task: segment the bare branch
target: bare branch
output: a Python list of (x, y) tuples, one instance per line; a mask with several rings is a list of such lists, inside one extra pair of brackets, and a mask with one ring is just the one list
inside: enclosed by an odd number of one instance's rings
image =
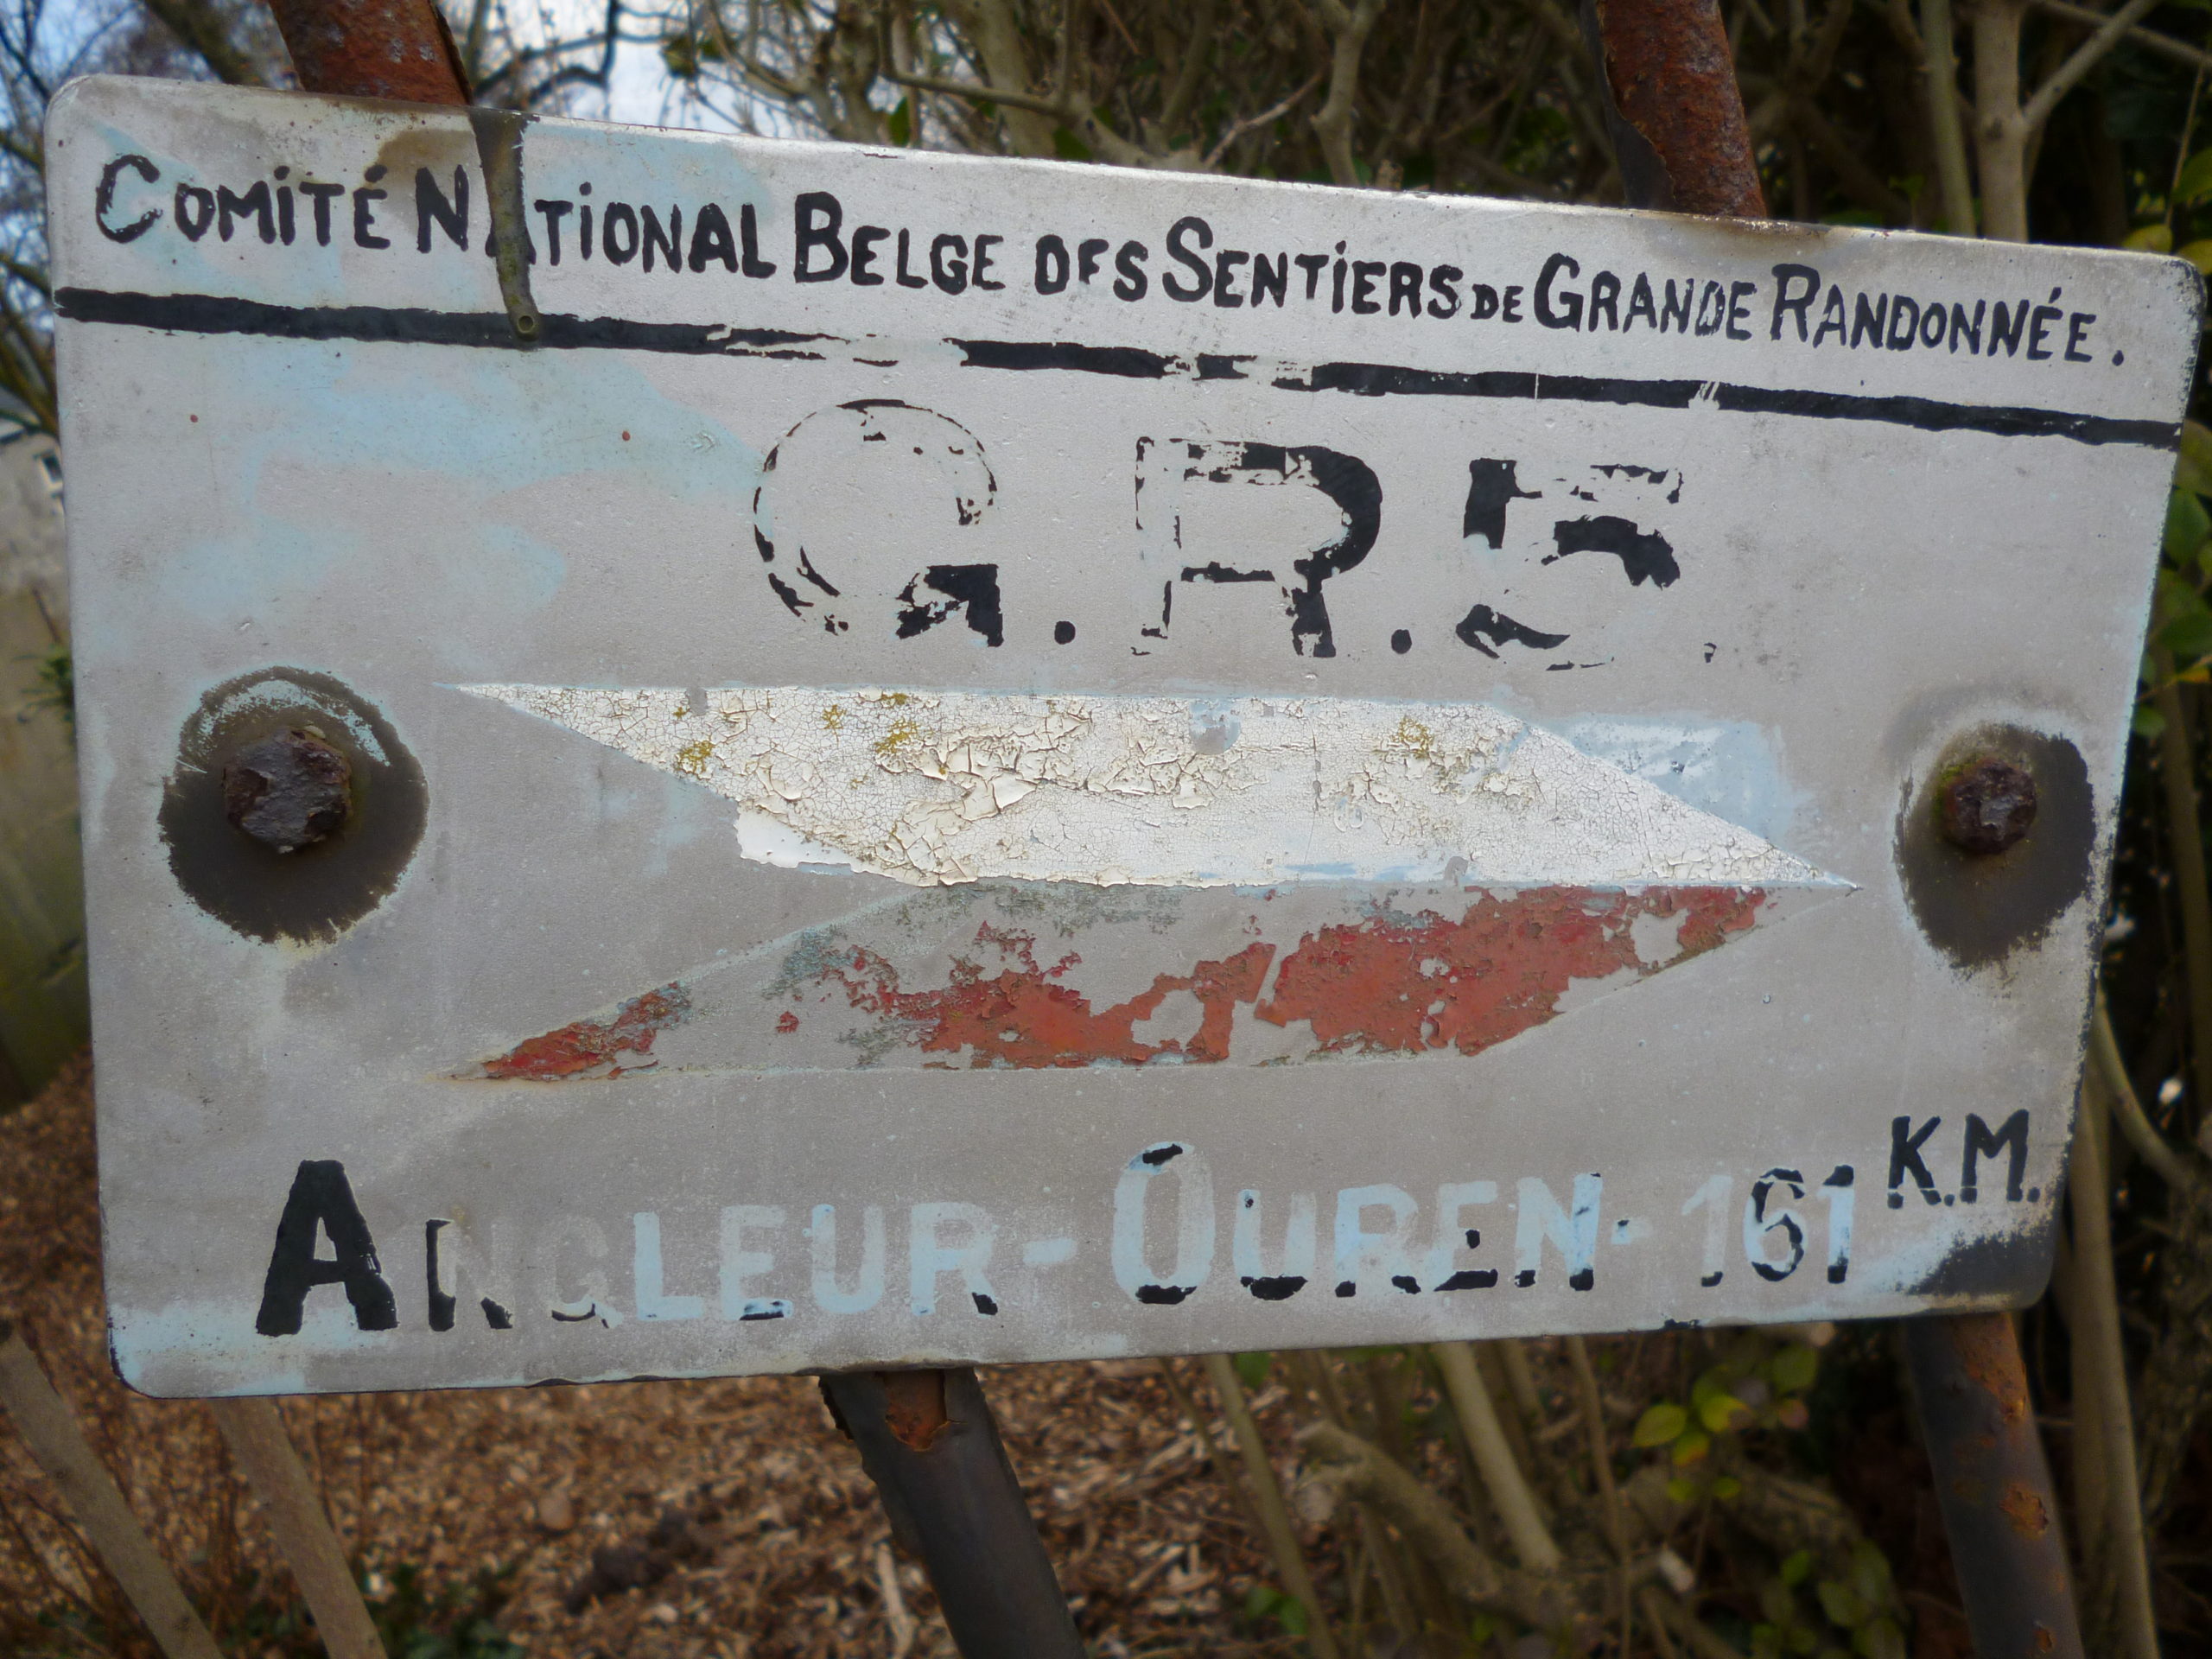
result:
[(2124, 38), (2132, 25), (2152, 9), (2158, 0), (2129, 0), (2071, 54), (2029, 99), (2022, 111), (2029, 130), (2035, 131), (2046, 122), (2060, 101)]

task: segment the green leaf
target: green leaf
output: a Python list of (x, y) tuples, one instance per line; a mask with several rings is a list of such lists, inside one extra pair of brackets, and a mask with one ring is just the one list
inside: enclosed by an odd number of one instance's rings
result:
[(1778, 1572), (1783, 1584), (1794, 1586), (1804, 1582), (1809, 1576), (1815, 1563), (1813, 1553), (1808, 1549), (1801, 1549), (1786, 1557), (1779, 1565)]
[(1274, 1611), (1277, 1603), (1284, 1598), (1268, 1584), (1255, 1582), (1248, 1592), (1244, 1604), (1244, 1615), (1248, 1620), (1255, 1622), (1266, 1617)]
[(2177, 205), (2186, 205), (2196, 201), (2212, 192), (2212, 148), (2207, 148), (2192, 156), (2181, 169), (2176, 180), (2174, 200)]
[(2172, 245), (2171, 229), (2162, 221), (2138, 227), (2125, 238), (2121, 245), (2126, 250), (2162, 254), (2171, 251)]
[(1845, 1629), (1854, 1629), (1866, 1620), (1872, 1610), (1849, 1585), (1839, 1580), (1823, 1580), (1816, 1586), (1816, 1593), (1825, 1614), (1832, 1624)]
[(1710, 1437), (1701, 1429), (1692, 1427), (1678, 1437), (1673, 1444), (1671, 1459), (1677, 1467), (1685, 1467), (1702, 1460), (1710, 1452)]
[(1819, 1351), (1808, 1344), (1788, 1344), (1777, 1353), (1770, 1363), (1770, 1375), (1777, 1390), (1787, 1394), (1801, 1393), (1811, 1386), (1816, 1376), (1819, 1365)]
[(1731, 1501), (1739, 1496), (1743, 1489), (1741, 1480), (1732, 1476), (1724, 1475), (1715, 1478), (1711, 1486), (1712, 1494), (1716, 1500), (1723, 1502)]
[(914, 129), (912, 98), (911, 94), (900, 101), (887, 118), (887, 131), (893, 144), (904, 147), (912, 143)]
[(1669, 1478), (1665, 1486), (1666, 1494), (1672, 1502), (1686, 1506), (1694, 1502), (1700, 1493), (1701, 1488), (1698, 1482), (1689, 1478), (1679, 1475)]
[(1639, 1419), (1632, 1433), (1631, 1443), (1636, 1448), (1647, 1449), (1667, 1444), (1676, 1439), (1688, 1426), (1688, 1414), (1678, 1405), (1662, 1402), (1648, 1408)]
[(1758, 1595), (1761, 1613), (1765, 1621), (1777, 1627), (1786, 1627), (1796, 1621), (1797, 1609), (1795, 1597), (1788, 1586), (1777, 1580), (1768, 1580), (1760, 1586)]
[(1055, 153), (1060, 159), (1076, 162), (1088, 162), (1093, 159), (1093, 151), (1073, 131), (1065, 127), (1059, 127), (1052, 132), (1052, 143)]
[(1742, 1401), (1727, 1393), (1716, 1391), (1707, 1395), (1697, 1408), (1698, 1418), (1706, 1428), (1715, 1433), (1725, 1433), (1741, 1427), (1749, 1421), (1752, 1414)]
[(2212, 534), (2212, 515), (2207, 512), (2202, 499), (2193, 490), (2176, 487), (2170, 493), (2162, 544), (2167, 558), (2175, 565), (2185, 568), (2196, 559)]
[(2183, 422), (2179, 455), (2174, 483), (2175, 487), (2212, 494), (2212, 429), (2191, 419)]
[(1909, 1649), (1900, 1629), (1892, 1619), (1884, 1615), (1861, 1625), (1854, 1634), (1853, 1649), (1866, 1659), (1908, 1659)]
[(2196, 268), (2201, 274), (2212, 273), (2212, 239), (2198, 239), (2185, 245), (2176, 251), (2179, 257), (2186, 260)]
[(2191, 592), (2185, 601), (2177, 604), (2170, 601), (2166, 620), (2158, 632), (2158, 643), (2171, 653), (2177, 666), (2190, 666), (2212, 655), (2212, 607), (2208, 607), (2202, 597)]
[(1272, 1353), (1266, 1351), (1238, 1353), (1234, 1357), (1234, 1366), (1239, 1378), (1248, 1391), (1256, 1392), (1265, 1386), (1272, 1365)]
[(1295, 1598), (1285, 1596), (1281, 1598), (1274, 1611), (1274, 1618), (1287, 1633), (1294, 1636), (1304, 1636), (1310, 1628), (1308, 1615), (1301, 1601)]
[(1860, 1597), (1871, 1605), (1878, 1607), (1888, 1604), (1891, 1599), (1892, 1580), (1890, 1565), (1882, 1551), (1870, 1541), (1863, 1539), (1853, 1546), (1849, 1573), (1850, 1581)]
[(2162, 736), (2165, 728), (2165, 717), (2157, 708), (2147, 702), (2139, 702), (2134, 709), (2131, 721), (2131, 728), (2134, 735), (2153, 741)]

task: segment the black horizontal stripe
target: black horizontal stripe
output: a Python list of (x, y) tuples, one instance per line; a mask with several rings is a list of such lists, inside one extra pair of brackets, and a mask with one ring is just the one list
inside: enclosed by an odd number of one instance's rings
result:
[[(2089, 445), (2125, 444), (2175, 451), (2181, 434), (2178, 422), (2120, 418), (2031, 407), (1961, 404), (1909, 396), (1873, 396), (1693, 380), (1556, 375), (1513, 371), (1460, 372), (1355, 362), (1333, 362), (1284, 369), (1269, 384), (1284, 391), (1560, 402), (1684, 410), (1701, 402), (1726, 411), (1881, 423), (1932, 432), (1969, 431), (1999, 436), (2056, 436)], [(502, 312), (457, 313), (411, 308), (287, 306), (215, 296), (156, 295), (64, 288), (54, 296), (58, 314), (69, 320), (198, 334), (448, 345), (493, 349), (598, 349), (817, 359), (851, 342), (823, 334), (548, 314), (534, 342), (523, 341)], [(1243, 379), (1260, 359), (1203, 355), (1195, 363), (1146, 349), (1058, 341), (954, 340), (966, 366), (1006, 371), (1072, 372), (1141, 379)]]

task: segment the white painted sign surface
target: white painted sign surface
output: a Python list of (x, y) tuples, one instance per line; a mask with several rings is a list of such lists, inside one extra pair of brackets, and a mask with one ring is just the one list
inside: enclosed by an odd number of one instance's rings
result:
[[(2034, 1294), (2046, 1269), (2136, 660), (2198, 318), (2194, 272), (2148, 257), (532, 122), (511, 195), (467, 114), (148, 82), (90, 80), (58, 100), (50, 130), (113, 1349), (130, 1381), (156, 1394), (399, 1387), (1374, 1342), (1999, 1306)], [(223, 770), (242, 744), (309, 728), (348, 758), (353, 816), (332, 839), (279, 855), (225, 820)], [(1934, 797), (1959, 761), (1988, 753), (2033, 773), (2039, 816), (2019, 847), (1977, 861), (1936, 837)], [(490, 256), (496, 197), (531, 239), (526, 293)]]

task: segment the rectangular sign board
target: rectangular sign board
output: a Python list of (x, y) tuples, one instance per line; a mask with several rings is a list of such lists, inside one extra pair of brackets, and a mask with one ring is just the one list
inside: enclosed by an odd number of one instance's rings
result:
[(2200, 316), (2195, 272), (2158, 257), (704, 136), (116, 79), (70, 87), (49, 122), (112, 1346), (125, 1377), (154, 1394), (354, 1389), (1374, 1343), (2001, 1306), (2037, 1294), (2050, 1256), (2139, 649)]

